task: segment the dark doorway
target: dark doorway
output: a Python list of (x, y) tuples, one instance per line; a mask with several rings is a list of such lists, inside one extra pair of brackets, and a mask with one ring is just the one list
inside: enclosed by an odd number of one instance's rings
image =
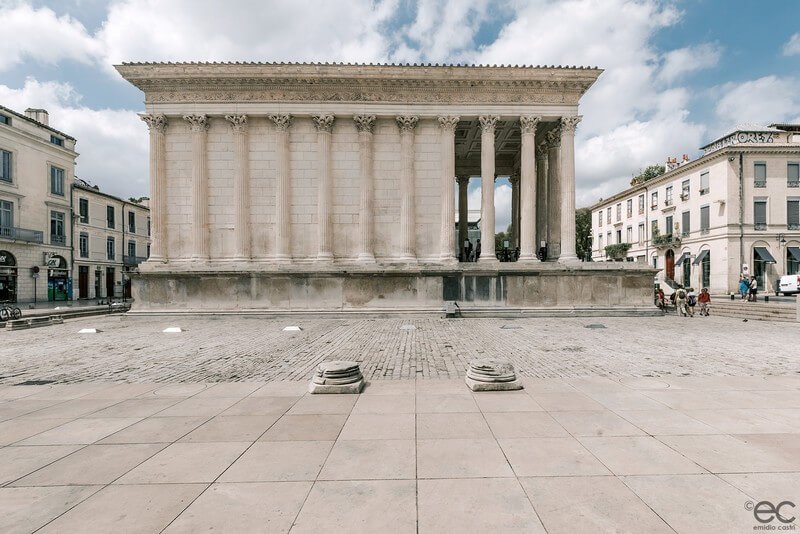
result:
[(683, 261), (682, 267), (683, 271), (683, 283), (684, 287), (691, 287), (691, 260), (688, 258)]
[(114, 296), (115, 272), (115, 268), (111, 267), (106, 267), (106, 297), (111, 298)]
[(89, 266), (79, 266), (79, 299), (85, 299), (89, 297)]
[(701, 285), (706, 288), (710, 287), (710, 252), (705, 255), (701, 262), (702, 277)]
[(0, 301), (17, 302), (17, 297), (16, 293), (17, 285), (17, 273), (16, 260), (13, 254), (4, 250), (0, 250)]
[(665, 254), (665, 260), (666, 278), (671, 280), (675, 280), (675, 259), (673, 250), (669, 249)]

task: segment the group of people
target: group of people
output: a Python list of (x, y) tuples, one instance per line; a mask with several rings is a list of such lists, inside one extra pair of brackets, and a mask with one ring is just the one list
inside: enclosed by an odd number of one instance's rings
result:
[(481, 253), (481, 240), (479, 237), (474, 248), (472, 243), (469, 239), (465, 239), (462, 248), (460, 261), (465, 262), (477, 262), (480, 257)]
[[(711, 299), (710, 294), (707, 288), (702, 288), (698, 295), (692, 287), (688, 288), (678, 287), (670, 297), (671, 303), (675, 306), (677, 311), (682, 316), (687, 317), (694, 317), (695, 311), (695, 307), (699, 304), (700, 311), (699, 312), (701, 316), (709, 316), (709, 312)], [(662, 288), (657, 289), (656, 303), (659, 308), (665, 309), (666, 305), (666, 298)]]
[(757, 301), (758, 282), (755, 276), (750, 276), (749, 280), (746, 274), (740, 275), (739, 287), (739, 291), (741, 295), (741, 300), (744, 302), (753, 302)]

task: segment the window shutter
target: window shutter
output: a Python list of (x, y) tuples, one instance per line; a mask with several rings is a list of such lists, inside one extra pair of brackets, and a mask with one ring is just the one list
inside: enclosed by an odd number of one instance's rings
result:
[(767, 225), (767, 215), (766, 210), (767, 204), (763, 201), (754, 201), (754, 223), (757, 225)]
[(790, 182), (796, 182), (800, 181), (800, 164), (796, 163), (788, 163), (787, 166), (787, 180)]
[(708, 230), (710, 227), (710, 210), (708, 206), (703, 206), (705, 207), (701, 207), (700, 213), (701, 217), (701, 230)]
[(788, 200), (787, 203), (787, 222), (788, 226), (793, 227), (800, 226), (800, 201), (796, 200)]
[(761, 182), (766, 181), (766, 163), (754, 163), (754, 169), (755, 181)]
[(681, 229), (682, 233), (687, 234), (690, 232), (690, 212), (683, 212), (682, 215), (682, 227)]
[(709, 188), (709, 172), (705, 172), (700, 175), (700, 188), (704, 190), (708, 190)]

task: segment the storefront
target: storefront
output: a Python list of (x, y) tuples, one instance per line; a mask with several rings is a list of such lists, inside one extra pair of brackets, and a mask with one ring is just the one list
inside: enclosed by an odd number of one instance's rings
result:
[(0, 250), (0, 301), (17, 302), (17, 268), (16, 259), (13, 254), (5, 250)]
[(71, 296), (72, 290), (67, 261), (62, 256), (54, 255), (47, 260), (48, 272), (48, 301), (64, 301), (71, 300)]

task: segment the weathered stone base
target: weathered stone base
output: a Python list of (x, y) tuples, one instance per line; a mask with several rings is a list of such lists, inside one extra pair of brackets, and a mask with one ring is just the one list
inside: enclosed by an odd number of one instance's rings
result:
[(466, 385), (474, 392), (487, 391), (510, 391), (523, 389), (523, 385), (518, 379), (510, 382), (482, 382), (471, 379), (467, 377), (465, 380)]
[(613, 310), (653, 311), (653, 269), (636, 264), (612, 263), (580, 263), (565, 265), (552, 262), (529, 265), (511, 263), (497, 264), (489, 268), (476, 264), (397, 266), (388, 265), (319, 267), (302, 265), (284, 269), (273, 266), (256, 271), (232, 271), (221, 268), (202, 270), (190, 264), (179, 270), (168, 264), (149, 268), (144, 264), (143, 272), (133, 276), (134, 313), (287, 313), (388, 312), (443, 313), (445, 301), (456, 301), (466, 317), (471, 311), (502, 315), (505, 310), (515, 310), (518, 315), (525, 316), (528, 310), (566, 310), (566, 315), (582, 315), (579, 310), (594, 311)]
[(365, 385), (365, 381), (362, 379), (354, 383), (340, 385), (318, 384), (312, 381), (309, 385), (309, 392), (312, 394), (357, 394), (361, 392)]

